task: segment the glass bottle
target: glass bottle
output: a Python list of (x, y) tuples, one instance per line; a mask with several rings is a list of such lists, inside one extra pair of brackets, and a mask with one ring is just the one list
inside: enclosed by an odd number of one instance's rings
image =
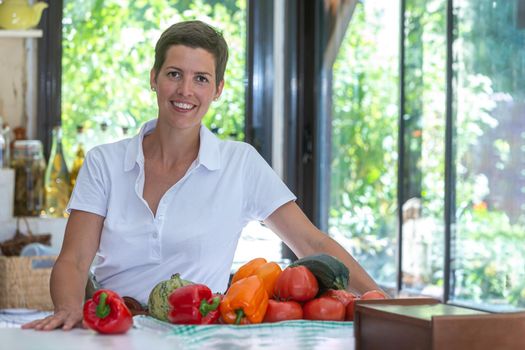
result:
[(53, 128), (52, 145), (51, 152), (45, 176), (45, 210), (47, 215), (51, 217), (63, 217), (67, 216), (65, 211), (69, 200), (71, 189), (70, 175), (68, 171), (62, 147), (62, 131), (60, 126)]
[(14, 143), (19, 140), (27, 140), (26, 129), (23, 127), (15, 127), (13, 130), (14, 138), (10, 141), (11, 143), (10, 144), (11, 154), (15, 153), (14, 152)]
[(83, 126), (79, 125), (77, 128), (77, 134), (76, 138), (77, 148), (75, 153), (75, 157), (73, 161), (71, 172), (71, 189), (73, 189), (76, 183), (76, 179), (82, 165), (84, 161), (85, 154), (84, 147), (84, 143)]
[(108, 122), (104, 121), (102, 121), (100, 125), (100, 131), (98, 135), (99, 137), (97, 141), (98, 146), (99, 145), (108, 143), (113, 142)]
[(9, 125), (3, 121), (3, 119), (0, 115), (0, 159), (1, 157), (0, 164), (0, 168), (2, 167), (6, 168), (11, 166), (11, 154), (10, 149), (11, 149), (10, 145), (11, 141), (11, 131)]
[(44, 208), (44, 176), (46, 169), (46, 165), (42, 149), (42, 143), (37, 140), (16, 140), (13, 145), (13, 159), (11, 165), (15, 172), (15, 188), (14, 211), (14, 216), (39, 216)]
[(6, 145), (6, 139), (5, 141), (3, 130), (3, 125), (2, 127), (3, 121), (1, 116), (0, 119), (0, 168), (6, 167), (6, 149), (10, 148)]

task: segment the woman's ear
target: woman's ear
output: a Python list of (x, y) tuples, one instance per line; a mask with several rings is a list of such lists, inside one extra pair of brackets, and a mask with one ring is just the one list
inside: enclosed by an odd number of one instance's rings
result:
[(218, 100), (222, 93), (222, 92), (224, 85), (224, 80), (221, 80), (217, 87), (217, 90), (215, 95), (214, 100)]
[(157, 84), (156, 83), (156, 71), (152, 68), (150, 72), (150, 86), (152, 91), (156, 91)]

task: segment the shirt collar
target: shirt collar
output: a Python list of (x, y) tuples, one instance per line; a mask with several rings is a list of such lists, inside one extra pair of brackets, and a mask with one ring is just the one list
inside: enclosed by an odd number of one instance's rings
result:
[[(199, 153), (197, 159), (197, 166), (201, 164), (210, 170), (216, 170), (220, 168), (220, 153), (219, 144), (220, 140), (209, 130), (203, 125), (200, 126), (200, 144)], [(144, 124), (137, 135), (132, 138), (128, 144), (126, 151), (124, 163), (124, 171), (129, 171), (133, 169), (135, 164), (144, 165), (144, 158), (142, 144), (144, 136), (152, 132), (156, 127), (157, 123), (157, 119), (148, 121)]]
[(207, 128), (203, 125), (201, 125), (200, 132), (200, 145), (199, 154), (197, 159), (198, 163), (203, 165), (209, 170), (215, 170), (220, 169), (220, 150), (219, 145), (220, 141), (215, 134), (214, 134)]

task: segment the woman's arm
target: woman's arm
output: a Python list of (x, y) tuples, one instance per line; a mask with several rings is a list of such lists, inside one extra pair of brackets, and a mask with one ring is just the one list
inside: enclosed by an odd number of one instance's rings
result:
[(82, 321), (82, 307), (89, 268), (98, 249), (104, 218), (98, 215), (82, 211), (72, 210), (67, 223), (62, 248), (53, 268), (50, 283), (51, 295), (54, 305), (54, 314), (44, 319), (38, 320), (25, 324), (21, 328), (33, 328), (39, 330), (50, 330), (60, 327), (65, 330), (71, 329)]
[(373, 280), (359, 264), (345, 249), (329, 236), (315, 227), (298, 206), (295, 202), (288, 202), (276, 210), (263, 222), (282, 239), (299, 258), (310, 255), (321, 253), (329, 254), (336, 257), (344, 263), (350, 269), (350, 278), (349, 289), (360, 294), (373, 289), (380, 289)]

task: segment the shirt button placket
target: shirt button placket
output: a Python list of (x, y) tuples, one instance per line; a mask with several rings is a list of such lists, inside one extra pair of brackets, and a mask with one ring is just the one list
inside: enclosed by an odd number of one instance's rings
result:
[(161, 257), (161, 246), (160, 233), (163, 225), (163, 221), (166, 204), (165, 206), (166, 198), (162, 198), (159, 204), (156, 217), (155, 218), (155, 230), (152, 234), (153, 242), (153, 247), (152, 251), (153, 255), (160, 259)]
[(159, 260), (161, 259), (161, 257), (160, 250), (161, 252), (160, 246), (160, 242), (158, 229), (156, 229), (152, 234), (151, 254), (154, 259)]

